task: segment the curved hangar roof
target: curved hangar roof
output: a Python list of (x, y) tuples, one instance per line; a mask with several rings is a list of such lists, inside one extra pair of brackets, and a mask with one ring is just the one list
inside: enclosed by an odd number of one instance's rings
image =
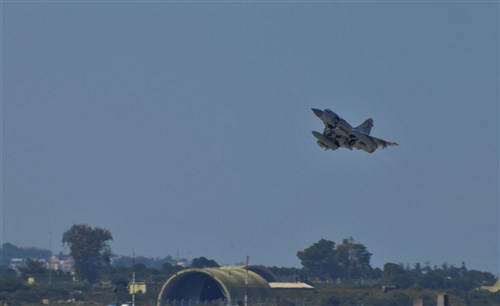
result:
[[(228, 266), (217, 268), (189, 269), (177, 273), (168, 279), (161, 290), (158, 301), (158, 305), (164, 305), (167, 301), (180, 300), (206, 301), (221, 300), (225, 300), (230, 304), (236, 304), (238, 300), (243, 301), (246, 289), (245, 281), (246, 275), (246, 270), (244, 266)], [(270, 287), (268, 282), (276, 282), (275, 278), (273, 274), (265, 269), (260, 267), (250, 266), (248, 269), (248, 296), (266, 297), (270, 295)]]

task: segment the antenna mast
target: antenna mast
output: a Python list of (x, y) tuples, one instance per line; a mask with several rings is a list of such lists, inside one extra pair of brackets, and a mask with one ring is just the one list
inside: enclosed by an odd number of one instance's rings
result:
[(248, 272), (249, 256), (246, 256), (245, 269), (245, 291), (244, 302), (244, 306), (248, 306)]
[(135, 283), (135, 251), (133, 251), (133, 256), (132, 273), (132, 306), (135, 306), (135, 292), (136, 288)]

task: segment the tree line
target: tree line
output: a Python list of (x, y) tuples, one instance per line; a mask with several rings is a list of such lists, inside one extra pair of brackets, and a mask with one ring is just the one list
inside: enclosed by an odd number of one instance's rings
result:
[[(162, 261), (154, 261), (139, 257), (135, 259), (123, 256), (110, 265), (112, 254), (109, 243), (113, 238), (112, 233), (103, 228), (80, 224), (74, 225), (63, 234), (62, 242), (70, 247), (70, 255), (74, 258), (76, 275), (50, 270), (42, 262), (35, 260), (27, 260), (26, 265), (17, 273), (2, 264), (0, 276), (0, 300), (15, 300), (19, 297), (23, 297), (23, 301), (36, 302), (41, 293), (35, 290), (42, 290), (43, 286), (34, 287), (26, 285), (26, 278), (35, 275), (39, 283), (50, 284), (59, 283), (56, 290), (50, 291), (59, 299), (75, 299), (82, 298), (82, 292), (93, 292), (101, 290), (101, 295), (108, 300), (119, 297), (126, 298), (128, 294), (127, 287), (131, 280), (132, 271), (136, 276), (136, 280), (156, 284), (148, 296), (141, 297), (146, 303), (154, 298), (158, 287), (174, 274), (186, 268), (219, 267), (215, 260), (204, 257), (193, 258), (189, 266), (177, 265), (174, 259), (168, 256)], [(440, 267), (416, 264), (412, 266), (395, 263), (386, 263), (382, 268), (373, 268), (370, 263), (371, 254), (363, 244), (351, 238), (345, 238), (338, 244), (331, 240), (321, 239), (296, 253), (301, 262), (301, 267), (266, 267), (282, 281), (303, 281), (317, 286), (356, 287), (377, 287), (389, 290), (399, 289), (430, 290), (447, 290), (464, 296), (483, 285), (492, 285), (495, 281), (494, 275), (488, 272), (468, 270), (464, 263), (460, 267), (444, 264)], [(40, 250), (29, 249), (37, 258), (51, 256)], [(7, 250), (13, 254), (18, 254), (15, 246), (9, 244), (3, 246), (2, 251)], [(78, 279), (77, 284), (73, 280), (74, 276)]]
[(48, 250), (41, 249), (32, 247), (28, 248), (21, 248), (16, 246), (11, 243), (5, 243), (0, 247), (1, 257), (1, 265), (8, 266), (10, 263), (10, 259), (15, 258), (25, 258), (40, 259), (49, 260), (52, 255), (52, 253)]
[(471, 290), (480, 286), (495, 283), (495, 277), (492, 273), (473, 270), (468, 270), (464, 262), (459, 268), (445, 263), (440, 266), (430, 267), (429, 263), (424, 266), (418, 263), (413, 266), (396, 263), (385, 263), (383, 269), (373, 268), (370, 264), (371, 255), (365, 246), (351, 238), (342, 239), (342, 244), (336, 245), (333, 241), (322, 239), (303, 250), (297, 253), (303, 267), (300, 271), (306, 278), (340, 284), (345, 283), (349, 284), (356, 283), (361, 284), (375, 282), (389, 288), (397, 288), (402, 289), (413, 288), (437, 290), (455, 289), (460, 290)]

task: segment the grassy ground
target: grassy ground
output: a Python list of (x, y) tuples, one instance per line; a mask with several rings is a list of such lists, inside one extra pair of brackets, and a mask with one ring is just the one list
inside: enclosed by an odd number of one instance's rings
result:
[[(412, 306), (415, 299), (422, 299), (425, 306), (436, 306), (438, 295), (444, 293), (439, 291), (410, 289), (404, 290), (392, 290), (385, 292), (379, 289), (369, 288), (364, 289), (360, 288), (346, 288), (324, 287), (311, 290), (296, 291), (279, 291), (275, 292), (275, 296), (264, 299), (249, 299), (249, 306), (324, 306), (328, 305), (337, 306), (356, 306), (360, 305), (369, 306)], [(482, 291), (474, 291), (462, 295), (458, 294), (448, 293), (449, 306), (500, 306), (500, 293), (494, 294)], [(107, 296), (100, 298), (98, 294), (92, 296), (92, 300), (100, 302), (92, 302), (88, 295), (85, 302), (68, 303), (62, 302), (52, 301), (47, 305), (70, 306), (106, 306), (114, 300)], [(137, 299), (136, 305), (155, 305), (154, 299)], [(4, 304), (0, 306), (12, 306), (16, 305), (31, 306), (39, 306), (43, 304), (42, 303), (18, 304)], [(182, 302), (178, 301), (175, 306), (196, 306), (196, 303)], [(212, 305), (214, 306), (218, 304), (204, 304), (204, 306)]]

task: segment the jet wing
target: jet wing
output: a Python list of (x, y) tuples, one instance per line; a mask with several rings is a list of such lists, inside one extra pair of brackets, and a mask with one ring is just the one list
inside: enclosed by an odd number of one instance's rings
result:
[(363, 141), (356, 141), (356, 143), (352, 146), (355, 148), (359, 150), (361, 150), (365, 151), (369, 153), (373, 153), (377, 148), (377, 146), (372, 144), (370, 145), (369, 145)]
[(370, 136), (375, 143), (379, 146), (383, 148), (385, 148), (389, 146), (399, 146), (399, 144), (395, 142), (391, 142), (378, 138), (371, 136)]
[(349, 137), (349, 142), (352, 143), (352, 146), (357, 149), (363, 150), (369, 153), (373, 153), (378, 147), (384, 148), (388, 146), (394, 146), (399, 144), (394, 142), (390, 142), (385, 140), (361, 133), (355, 130), (353, 130)]

